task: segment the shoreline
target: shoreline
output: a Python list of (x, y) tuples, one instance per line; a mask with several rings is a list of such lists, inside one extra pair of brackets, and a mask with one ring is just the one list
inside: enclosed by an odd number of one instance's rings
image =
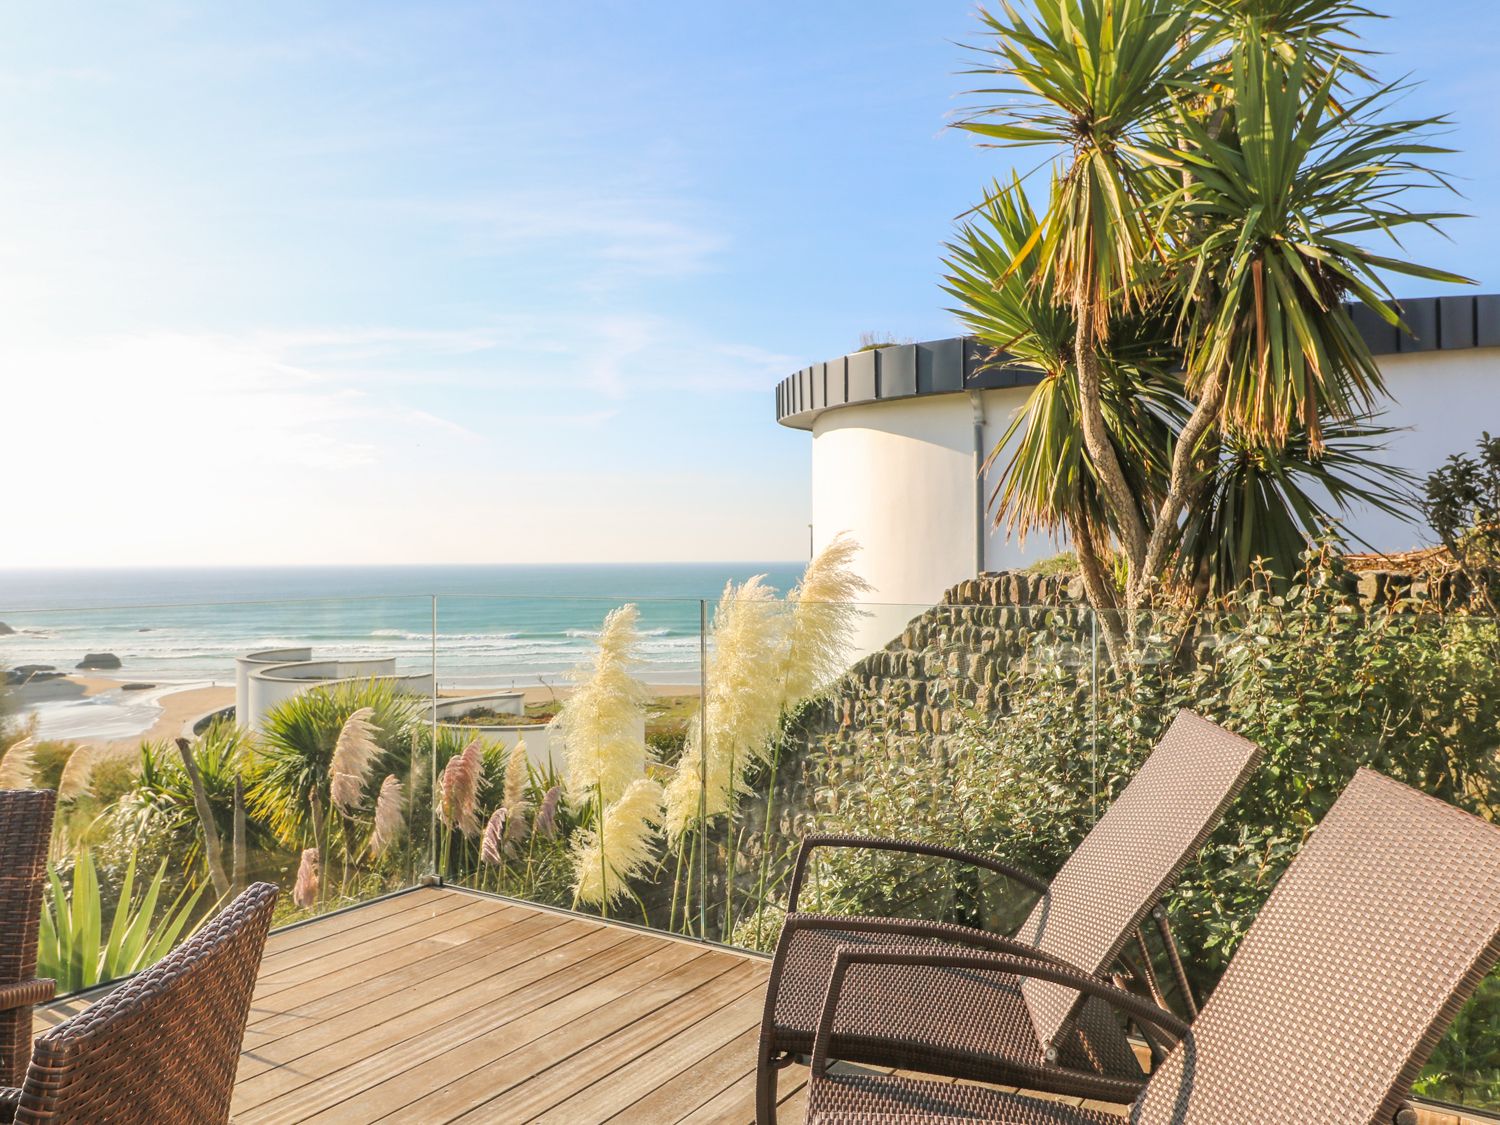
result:
[[(114, 757), (123, 752), (133, 752), (142, 741), (167, 741), (183, 734), (187, 726), (205, 714), (235, 705), (235, 688), (232, 684), (199, 682), (182, 684), (156, 683), (138, 691), (124, 691), (125, 685), (144, 681), (91, 674), (72, 674), (17, 688), (11, 692), (21, 716), (43, 707), (55, 713), (59, 709), (89, 701), (108, 709), (99, 718), (106, 728), (102, 733), (71, 729), (55, 733), (42, 730), (40, 739), (92, 746), (97, 757)], [(560, 702), (572, 695), (572, 684), (552, 686), (538, 685), (508, 689), (521, 691), (528, 706)], [(118, 709), (144, 710), (149, 707), (157, 712), (137, 733), (112, 735), (106, 729), (111, 720), (120, 722)], [(647, 684), (651, 699), (699, 697), (702, 691), (697, 683), (661, 684)], [(469, 687), (438, 689), (441, 699), (481, 694), (484, 689)]]

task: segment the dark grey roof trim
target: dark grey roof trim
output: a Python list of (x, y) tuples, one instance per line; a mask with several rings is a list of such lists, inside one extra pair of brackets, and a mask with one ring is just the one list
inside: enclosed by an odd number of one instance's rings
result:
[[(811, 429), (815, 418), (825, 410), (862, 403), (973, 390), (1035, 385), (1040, 374), (1025, 368), (984, 361), (987, 349), (968, 336), (857, 352), (798, 371), (781, 381), (776, 388), (777, 422), (792, 428)], [(1353, 309), (1353, 319), (1375, 355), (1385, 355), (1500, 346), (1500, 295), (1454, 296), (1402, 301), (1402, 316), (1412, 333), (1401, 333), (1363, 305)]]

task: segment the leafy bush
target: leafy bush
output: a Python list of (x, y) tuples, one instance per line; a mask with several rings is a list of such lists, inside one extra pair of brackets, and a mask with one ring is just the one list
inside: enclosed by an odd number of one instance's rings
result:
[[(1367, 766), (1490, 819), (1500, 803), (1500, 630), (1489, 618), (1357, 606), (1338, 558), (1320, 548), (1305, 556), (1299, 580), (1279, 594), (1267, 583), (1246, 587), (1212, 614), (1165, 615), (1143, 635), (1144, 658), (1128, 673), (1092, 680), (1077, 655), (1088, 639), (1065, 626), (1037, 630), (1029, 653), (1003, 670), (1003, 706), (993, 713), (958, 712), (956, 733), (934, 754), (930, 738), (875, 737), (854, 754), (838, 736), (808, 750), (809, 799), (818, 829), (927, 839), (996, 852), (1044, 874), (1054, 872), (1140, 765), (1178, 709), (1186, 706), (1260, 744), (1267, 756), (1197, 861), (1181, 879), (1168, 907), (1198, 990), (1208, 992), (1287, 864), (1360, 765)], [(830, 854), (811, 890), (837, 910), (907, 908), (995, 925), (1005, 904), (952, 881), (952, 870), (928, 872), (879, 857)], [(1500, 1095), (1500, 986), (1490, 981), (1440, 1051), (1423, 1089), (1448, 1098)]]
[(1477, 455), (1455, 454), (1426, 480), (1425, 513), (1431, 526), (1471, 584), (1471, 592), (1491, 615), (1500, 615), (1500, 440), (1485, 433), (1479, 443)]

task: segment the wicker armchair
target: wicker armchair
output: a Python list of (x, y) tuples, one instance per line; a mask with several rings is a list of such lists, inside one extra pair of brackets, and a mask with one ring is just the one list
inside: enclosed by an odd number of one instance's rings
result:
[(8, 1103), (17, 1123), (108, 1121), (120, 1125), (171, 1122), (226, 1123), (250, 1002), (277, 894), (272, 883), (253, 884), (193, 937), (153, 966), (120, 984), (89, 1008), (38, 1037), (21, 1090), (0, 1091), (0, 1121), (9, 1120), (5, 1107)]
[(978, 1086), (829, 1068), (841, 1040), (865, 1014), (845, 1006), (841, 996), (858, 977), (921, 973), (932, 960), (950, 970), (1064, 984), (1182, 1038), (1145, 1084), (1129, 1110), (1134, 1125), (1221, 1125), (1226, 1122), (1296, 1121), (1332, 1125), (1385, 1125), (1416, 1120), (1405, 1100), (1437, 1041), (1500, 956), (1500, 828), (1368, 770), (1361, 769), (1281, 879), (1192, 1027), (1089, 974), (1014, 955), (948, 950), (934, 956), (906, 950), (843, 949), (837, 956), (814, 1050), (808, 1120), (823, 1125), (929, 1125), (980, 1120), (1001, 1125), (1120, 1125), (1117, 1115)]
[(0, 790), (0, 1087), (19, 1086), (31, 1055), (33, 1005), (51, 1000), (55, 992), (54, 981), (36, 979), (39, 926), (55, 802), (55, 791), (34, 790)]
[[(931, 953), (936, 943), (1034, 959), (1070, 969), (1081, 964), (1092, 978), (1111, 969), (1154, 911), (1189, 1006), (1192, 1000), (1163, 914), (1155, 910), (1165, 892), (1199, 850), (1262, 756), (1257, 746), (1183, 710), (1138, 772), (1049, 884), (990, 856), (901, 841), (815, 836), (803, 840), (789, 888), (789, 912), (774, 954), (762, 1027), (757, 1080), (757, 1120), (763, 1125), (775, 1122), (777, 1070), (811, 1051), (839, 947), (899, 947)], [(838, 1057), (871, 1065), (912, 1068), (964, 1078), (990, 1078), (1004, 1072), (1004, 1082), (1066, 1095), (1129, 1102), (1139, 1091), (1145, 1075), (1110, 1005), (1070, 984), (1045, 979), (979, 974), (936, 963), (893, 982), (866, 974), (847, 986), (843, 1002), (868, 1015), (867, 1032), (837, 1037)], [(1020, 929), (1008, 936), (948, 923), (798, 913), (798, 898), (813, 849), (851, 847), (913, 853), (961, 862), (1006, 876), (1042, 895)], [(1163, 1058), (1176, 1036), (1159, 1036), (1156, 1044)], [(1154, 977), (1150, 991), (1161, 1002)]]

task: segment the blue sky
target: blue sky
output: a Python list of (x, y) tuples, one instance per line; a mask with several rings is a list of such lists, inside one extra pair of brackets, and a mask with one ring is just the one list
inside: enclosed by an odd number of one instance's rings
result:
[[(771, 388), (784, 373), (855, 347), (863, 330), (924, 339), (953, 333), (936, 280), (951, 221), (1008, 162), (943, 128), (965, 85), (957, 41), (973, 38), (972, 7), (961, 2), (574, 3), (8, 5), (0, 14), (0, 369), (5, 370), (6, 460), (30, 484), (10, 492), (0, 565), (576, 561), (795, 558), (806, 548), (809, 437), (774, 425)], [(1500, 291), (1500, 139), (1491, 51), (1500, 37), (1500, 7), (1487, 0), (1372, 2), (1393, 17), (1368, 29), (1384, 74), (1421, 79), (1406, 107), (1455, 117), (1453, 171), (1475, 218), (1411, 243), (1413, 252)]]

